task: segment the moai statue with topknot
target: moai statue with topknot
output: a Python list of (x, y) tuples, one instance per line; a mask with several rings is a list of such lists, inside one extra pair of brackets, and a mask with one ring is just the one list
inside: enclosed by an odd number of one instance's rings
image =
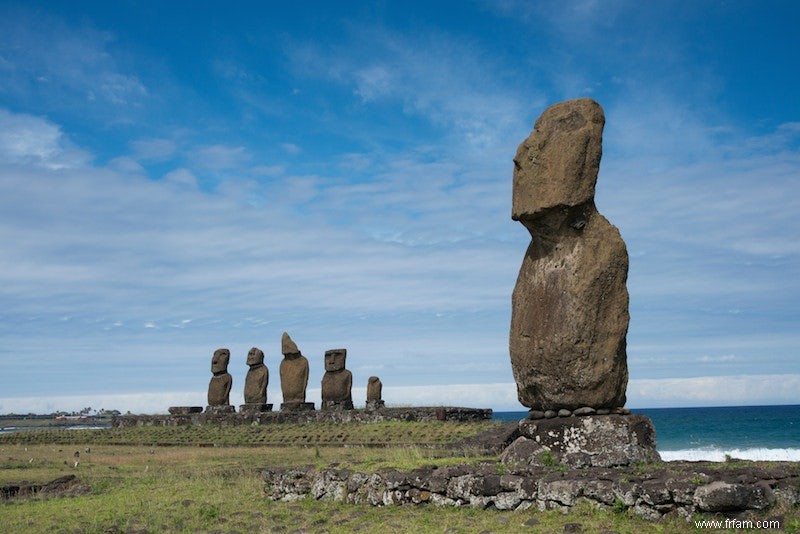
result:
[(232, 376), (227, 372), (230, 356), (230, 351), (224, 348), (220, 348), (215, 351), (212, 358), (211, 369), (213, 375), (209, 384), (208, 391), (208, 406), (205, 411), (218, 412), (231, 412), (235, 409), (230, 405), (229, 398), (232, 385)]
[(308, 361), (301, 353), (299, 349), (288, 333), (284, 332), (282, 336), (282, 352), (284, 358), (280, 365), (280, 375), (283, 400), (280, 410), (314, 410), (314, 402), (306, 402), (306, 391), (309, 373), (309, 366)]
[(352, 400), (352, 374), (349, 370), (345, 369), (346, 355), (347, 353), (346, 349), (333, 349), (325, 352), (324, 358), (326, 371), (322, 380), (322, 409), (340, 409), (351, 410), (354, 408)]
[(384, 402), (382, 399), (382, 383), (377, 376), (371, 376), (368, 380), (367, 391), (366, 410), (376, 410), (384, 407)]
[(244, 391), (244, 404), (240, 406), (240, 412), (261, 412), (272, 410), (272, 405), (266, 403), (267, 395), (267, 387), (269, 379), (269, 373), (268, 369), (264, 363), (264, 352), (254, 346), (248, 353), (247, 362), (249, 369), (246, 377)]

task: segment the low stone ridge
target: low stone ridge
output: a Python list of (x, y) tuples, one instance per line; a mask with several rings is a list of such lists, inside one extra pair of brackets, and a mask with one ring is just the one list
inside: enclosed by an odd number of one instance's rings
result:
[(655, 430), (650, 419), (642, 415), (589, 415), (547, 419), (523, 420), (518, 423), (519, 435), (501, 455), (503, 463), (545, 466), (560, 463), (572, 467), (607, 467), (627, 465), (642, 462), (659, 462), (660, 458), (656, 450)]
[(469, 422), (488, 421), (492, 419), (492, 409), (456, 407), (418, 407), (384, 408), (376, 411), (358, 410), (335, 410), (321, 411), (313, 410), (313, 403), (305, 403), (312, 405), (310, 410), (287, 411), (282, 408), (280, 412), (245, 412), (233, 413), (209, 412), (180, 415), (124, 415), (114, 418), (112, 425), (116, 428), (139, 426), (173, 426), (210, 424), (231, 425), (330, 422), (342, 423), (355, 422), (368, 423), (386, 421), (408, 421), (425, 422), (438, 421)]
[(32, 484), (24, 482), (17, 484), (6, 484), (0, 487), (0, 498), (5, 499), (29, 497), (37, 495), (41, 497), (58, 497), (82, 495), (90, 492), (91, 488), (83, 483), (74, 475), (66, 475), (44, 484)]
[(519, 426), (517, 422), (511, 422), (500, 425), (465, 439), (452, 448), (456, 449), (475, 452), (477, 451), (489, 454), (499, 454), (512, 444), (516, 439), (520, 437)]
[(514, 159), (512, 218), (522, 223), (531, 234), (531, 241), (524, 257), (513, 293), (509, 345), (511, 363), (520, 402), (525, 406), (543, 412), (590, 407), (594, 409), (624, 406), (627, 381), (626, 341), (629, 319), (627, 287), (628, 255), (619, 231), (596, 210), (594, 196), (602, 149), (602, 132), (605, 121), (603, 110), (594, 100), (583, 98), (560, 103), (547, 108), (536, 122), (532, 134), (520, 144)]
[(404, 472), (386, 469), (373, 473), (354, 472), (344, 469), (317, 470), (310, 467), (286, 468), (269, 468), (263, 471), (266, 498), (278, 501), (296, 501), (310, 496), (319, 499), (376, 506), (420, 504), (520, 510), (535, 507), (540, 510), (555, 509), (566, 512), (574, 505), (587, 501), (605, 509), (626, 509), (651, 521), (673, 515), (690, 520), (695, 513), (713, 512), (740, 515), (748, 511), (763, 511), (776, 504), (790, 507), (800, 504), (800, 466), (796, 463), (781, 463), (763, 467), (755, 464), (740, 468), (703, 463), (671, 463), (644, 472), (639, 467), (566, 469), (531, 467), (499, 471), (497, 465), (430, 467)]
[(188, 415), (196, 413), (200, 413), (204, 410), (202, 406), (177, 406), (175, 407), (169, 407), (168, 412), (173, 415)]

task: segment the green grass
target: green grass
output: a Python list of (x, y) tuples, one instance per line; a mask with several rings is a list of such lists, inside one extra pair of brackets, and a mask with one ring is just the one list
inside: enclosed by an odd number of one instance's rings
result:
[[(450, 443), (477, 431), (484, 424), (422, 423), (392, 423), (360, 425), (286, 425), (282, 427), (142, 427), (101, 431), (53, 431), (61, 443), (36, 443), (51, 433), (16, 433), (18, 444), (7, 435), (0, 441), (0, 484), (27, 482), (40, 484), (71, 473), (93, 489), (84, 496), (49, 498), (37, 497), (0, 501), (0, 532), (92, 533), (97, 532), (293, 532), (298, 531), (339, 533), (350, 532), (563, 532), (567, 523), (581, 523), (584, 532), (655, 533), (696, 532), (692, 524), (677, 518), (654, 523), (637, 518), (622, 503), (605, 511), (585, 503), (575, 507), (567, 516), (559, 512), (481, 510), (431, 506), (373, 507), (307, 499), (292, 503), (272, 502), (265, 498), (260, 470), (269, 466), (314, 466), (321, 469), (334, 466), (366, 472), (388, 467), (409, 470), (426, 464), (444, 465), (493, 461), (495, 457), (477, 456), (417, 443)], [(404, 439), (411, 445), (384, 447), (352, 446), (382, 432), (384, 441)], [(798, 532), (800, 515), (796, 509), (770, 512), (783, 513), (786, 532)], [(261, 442), (265, 429), (279, 433), (292, 444), (275, 446), (273, 437)], [(182, 440), (204, 444), (218, 440), (225, 446), (215, 447), (191, 445), (153, 446)], [(147, 444), (108, 445), (102, 442), (109, 439), (137, 441)], [(308, 435), (329, 447), (296, 441)], [(336, 446), (330, 439), (340, 435), (344, 446)], [(92, 438), (80, 443), (80, 435)]]
[(496, 423), (416, 422), (394, 422), (365, 423), (348, 423), (281, 424), (224, 426), (219, 425), (155, 426), (143, 426), (97, 430), (41, 430), (18, 432), (0, 435), (0, 444), (126, 444), (159, 445), (293, 446), (383, 446), (388, 443), (396, 445), (445, 446), (492, 427)]
[(291, 503), (271, 502), (265, 498), (259, 468), (270, 465), (339, 464), (353, 466), (387, 466), (402, 467), (447, 461), (440, 451), (425, 449), (305, 448), (199, 447), (93, 446), (88, 454), (82, 444), (79, 467), (73, 468), (74, 449), (51, 445), (5, 445), (0, 447), (0, 483), (22, 481), (43, 482), (71, 472), (93, 488), (90, 494), (75, 497), (19, 499), (0, 503), (0, 524), (5, 532), (245, 532), (298, 531), (342, 533), (355, 531), (374, 532), (564, 532), (564, 524), (577, 522), (584, 525), (586, 533), (613, 530), (621, 533), (648, 532), (688, 532), (693, 530), (682, 521), (654, 524), (618, 513), (581, 505), (567, 516), (557, 512), (481, 510), (426, 506), (410, 507), (375, 507), (309, 500)]

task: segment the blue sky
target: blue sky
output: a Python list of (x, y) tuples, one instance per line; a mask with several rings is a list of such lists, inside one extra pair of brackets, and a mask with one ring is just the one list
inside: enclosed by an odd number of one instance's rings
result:
[(629, 407), (800, 403), (800, 226), (800, 115), (799, 4), (795, 2), (308, 2), (176, 3), (118, 2), (0, 2), (0, 270), (0, 412), (100, 408), (156, 412), (177, 404), (204, 404), (213, 349), (230, 347), (235, 403), (241, 402), (247, 350), (259, 346), (271, 371), (269, 400), (279, 402), (280, 333), (288, 331), (311, 361), (309, 399), (318, 401), (324, 350), (346, 346), (358, 404), (370, 375), (380, 375), (389, 404), (458, 404), (519, 410), (507, 350), (511, 291), (529, 239), (526, 229), (510, 220), (512, 157), (540, 113), (551, 103), (588, 95), (602, 104), (607, 118), (597, 197), (599, 210), (620, 229), (630, 254)]

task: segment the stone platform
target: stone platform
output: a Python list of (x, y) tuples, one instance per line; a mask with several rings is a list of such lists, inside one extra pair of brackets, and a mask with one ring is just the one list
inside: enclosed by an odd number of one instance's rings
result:
[(519, 422), (519, 435), (501, 455), (502, 462), (509, 464), (543, 466), (561, 463), (573, 468), (623, 466), (642, 462), (649, 463), (661, 461), (656, 449), (655, 430), (650, 419), (642, 415), (607, 414), (561, 417), (546, 419), (526, 419)]
[(689, 520), (696, 514), (723, 514), (743, 518), (749, 513), (767, 513), (773, 506), (790, 507), (800, 504), (800, 462), (774, 462), (764, 463), (742, 462), (735, 465), (691, 462), (668, 462), (655, 464), (612, 468), (590, 467), (570, 470), (564, 466), (505, 468), (496, 464), (423, 467), (407, 473), (385, 468), (375, 472), (355, 472), (344, 469), (317, 470), (311, 467), (284, 468), (270, 467), (263, 471), (266, 498), (279, 501), (294, 501), (309, 497), (316, 499), (377, 506), (394, 505), (433, 505), (505, 510), (520, 510), (533, 507), (541, 510), (554, 509), (566, 512), (573, 506), (586, 502), (603, 509), (625, 510), (649, 520), (657, 520), (666, 516), (676, 516)]
[(382, 408), (374, 410), (310, 410), (267, 412), (211, 413), (180, 413), (165, 415), (125, 415), (116, 417), (113, 422), (113, 427), (119, 428), (137, 426), (171, 426), (213, 424), (228, 425), (333, 422), (343, 423), (352, 422), (370, 423), (384, 421), (416, 421), (420, 422), (441, 421), (450, 421), (463, 422), (492, 420), (492, 409), (454, 407), (403, 407), (401, 408)]

